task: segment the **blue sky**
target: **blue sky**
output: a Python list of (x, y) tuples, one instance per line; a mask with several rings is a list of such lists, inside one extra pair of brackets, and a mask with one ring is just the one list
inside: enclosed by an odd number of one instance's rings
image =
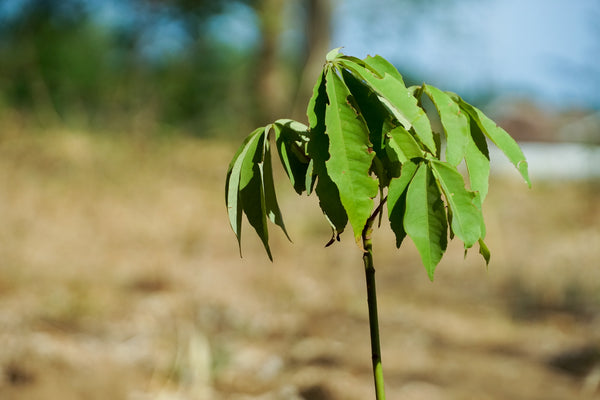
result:
[[(487, 92), (512, 97), (529, 98), (546, 106), (560, 108), (583, 107), (600, 109), (600, 0), (483, 0), (439, 1), (363, 0), (331, 0), (334, 5), (332, 48), (342, 46), (345, 53), (361, 57), (370, 54), (379, 54), (389, 59), (403, 71), (446, 89), (473, 96)], [(223, 44), (243, 49), (254, 48), (259, 42), (258, 19), (251, 8), (234, 2), (224, 13), (209, 20), (207, 31)], [(155, 27), (142, 42), (142, 51), (151, 56), (164, 51), (185, 51), (186, 39), (182, 27), (165, 17), (155, 22)], [(143, 18), (132, 2), (116, 0), (80, 0), (102, 24), (126, 25), (138, 18)], [(293, 47), (300, 42), (301, 20), (295, 17), (299, 11), (290, 0), (286, 18), (283, 47)], [(28, 0), (0, 1), (0, 19), (27, 6)]]
[[(332, 48), (344, 46), (344, 53), (362, 57), (368, 54), (379, 54), (389, 59), (404, 72), (408, 72), (442, 88), (476, 96), (487, 92), (509, 97), (531, 99), (546, 107), (563, 108), (583, 107), (600, 109), (600, 37), (600, 0), (465, 0), (459, 1), (333, 0), (334, 5)], [(260, 41), (255, 16), (247, 6), (239, 5), (228, 8), (227, 14), (216, 17), (211, 21), (211, 31), (223, 43), (242, 48)], [(292, 0), (286, 23), (288, 30), (284, 33), (285, 45), (296, 40), (299, 21), (293, 16), (298, 12)]]
[(488, 89), (512, 97), (529, 97), (548, 106), (566, 108), (580, 106), (600, 108), (600, 0), (467, 0), (456, 2), (438, 2), (442, 7), (433, 7), (420, 14), (414, 10), (403, 14), (399, 1), (385, 0), (357, 1), (359, 0), (339, 1), (332, 47), (345, 46), (345, 52), (359, 56), (376, 53), (387, 57), (402, 69), (417, 72), (432, 83), (462, 93)]

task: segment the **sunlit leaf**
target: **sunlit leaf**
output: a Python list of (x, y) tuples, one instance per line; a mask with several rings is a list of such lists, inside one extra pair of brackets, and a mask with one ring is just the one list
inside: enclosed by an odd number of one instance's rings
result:
[[(242, 166), (246, 157), (253, 158), (253, 154), (247, 155), (251, 149), (256, 150), (256, 141), (260, 135), (264, 135), (265, 128), (263, 127), (255, 130), (247, 137), (238, 149), (229, 166), (226, 181), (226, 202), (230, 224), (237, 238), (241, 256), (241, 227), (242, 203), (240, 199), (239, 193), (241, 189), (240, 184)], [(244, 181), (244, 186), (248, 183)]]
[(517, 143), (505, 130), (500, 127), (480, 110), (469, 104), (456, 95), (453, 95), (453, 99), (458, 103), (461, 108), (470, 115), (484, 134), (504, 153), (511, 162), (519, 171), (526, 183), (531, 187), (531, 183), (528, 174), (528, 165), (526, 159)]
[[(312, 176), (318, 177), (316, 182), (315, 191), (319, 199), (319, 204), (327, 220), (331, 226), (333, 231), (333, 238), (337, 238), (344, 230), (348, 222), (348, 217), (344, 207), (341, 202), (339, 192), (337, 186), (331, 179), (327, 171), (325, 162), (330, 158), (329, 151), (329, 139), (325, 132), (325, 115), (327, 103), (328, 102), (325, 81), (324, 72), (320, 77), (314, 88), (312, 97), (310, 101), (307, 113), (310, 121), (310, 140), (307, 146), (308, 155), (312, 159), (308, 169), (312, 169), (312, 174), (307, 169), (307, 177)], [(307, 180), (306, 187), (309, 191), (315, 181), (311, 179), (310, 186)]]
[(346, 211), (356, 239), (360, 238), (365, 225), (373, 209), (373, 198), (377, 195), (378, 183), (368, 175), (374, 155), (369, 138), (369, 133), (366, 123), (360, 114), (351, 104), (352, 99), (349, 91), (341, 77), (332, 68), (327, 71), (326, 78), (326, 87), (329, 103), (326, 108), (325, 122), (329, 141), (330, 158), (326, 162), (328, 174), (335, 183), (339, 191), (341, 201)]
[(260, 238), (271, 261), (272, 257), (269, 245), (269, 239), (267, 221), (267, 214), (265, 196), (263, 182), (263, 170), (264, 150), (265, 130), (263, 129), (262, 133), (255, 135), (248, 144), (248, 149), (242, 161), (239, 192), (243, 210), (251, 226), (253, 227)]
[(404, 81), (402, 76), (396, 68), (388, 61), (384, 58), (378, 55), (373, 56), (367, 56), (364, 61), (369, 66), (378, 72), (381, 77), (383, 77), (388, 74), (396, 79), (404, 85)]
[(445, 93), (435, 87), (423, 84), (423, 88), (424, 92), (433, 102), (439, 114), (446, 138), (446, 161), (455, 166), (461, 163), (465, 155), (467, 144), (469, 137), (469, 123), (464, 113), (456, 103)]
[(478, 126), (469, 116), (470, 126), (470, 137), (468, 141), (465, 156), (465, 161), (468, 171), (471, 191), (478, 193), (478, 201), (481, 206), (488, 192), (490, 167), (489, 154), (486, 139)]
[(432, 153), (436, 152), (435, 144), (433, 137), (429, 120), (426, 115), (425, 111), (417, 105), (417, 100), (401, 81), (388, 73), (382, 78), (374, 74), (370, 71), (351, 61), (344, 60), (339, 62), (354, 74), (360, 79), (365, 81), (376, 91), (379, 96), (380, 100), (407, 130), (413, 129), (421, 141)]
[(329, 51), (326, 56), (326, 61), (331, 62), (332, 62), (337, 58), (341, 56), (342, 56), (342, 54), (339, 50), (343, 47), (337, 47), (339, 48), (335, 48)]
[(389, 180), (399, 172), (399, 165), (397, 160), (391, 161), (386, 150), (386, 133), (393, 129), (395, 125), (393, 120), (387, 108), (381, 104), (377, 94), (370, 88), (348, 71), (342, 70), (343, 79), (351, 93), (359, 110), (367, 125), (369, 133), (369, 138), (375, 155), (372, 168), (378, 179), (380, 188), (387, 187)]
[[(237, 151), (228, 167), (225, 193), (229, 220), (241, 250), (241, 218), (243, 213), (256, 231), (271, 259), (267, 226), (269, 219), (287, 234), (277, 200), (273, 175), (270, 135), (272, 129), (281, 164), (297, 194), (315, 192), (322, 210), (332, 229), (332, 236), (327, 245), (336, 241), (350, 221), (356, 241), (360, 240), (365, 227), (372, 227), (376, 216), (381, 219), (381, 207), (373, 208), (374, 199), (379, 193), (381, 204), (387, 202), (388, 215), (398, 248), (407, 235), (413, 240), (431, 280), (447, 246), (448, 236), (462, 239), (466, 249), (479, 242), (479, 251), (488, 265), (491, 255), (484, 241), (485, 233), (482, 206), (488, 191), (490, 166), (487, 138), (500, 148), (530, 185), (525, 157), (516, 142), (501, 128), (479, 110), (455, 95), (425, 84), (406, 88), (401, 75), (393, 65), (380, 56), (369, 56), (363, 60), (343, 54), (338, 47), (327, 54), (325, 66), (314, 87), (307, 111), (308, 126), (289, 119), (280, 119), (251, 133)], [(421, 101), (423, 93), (433, 102), (440, 117), (446, 141), (444, 162), (441, 158), (441, 132), (433, 132)], [(468, 185), (456, 167), (464, 161), (467, 169)]]
[(408, 187), (406, 197), (406, 209), (404, 219), (404, 229), (415, 245), (421, 256), (422, 261), (428, 273), (430, 279), (433, 280), (435, 269), (447, 247), (447, 224), (445, 208), (437, 185), (429, 166), (422, 162), (419, 166)]
[(463, 178), (456, 168), (448, 163), (432, 160), (430, 163), (433, 173), (440, 185), (452, 214), (451, 228), (455, 235), (459, 237), (464, 243), (466, 248), (472, 247), (481, 237), (481, 225), (483, 218), (480, 208), (475, 203), (475, 193), (466, 190)]
[(394, 153), (394, 160), (404, 163), (414, 158), (419, 158), (424, 157), (424, 152), (412, 135), (402, 126), (397, 126), (385, 135), (388, 139), (387, 145)]

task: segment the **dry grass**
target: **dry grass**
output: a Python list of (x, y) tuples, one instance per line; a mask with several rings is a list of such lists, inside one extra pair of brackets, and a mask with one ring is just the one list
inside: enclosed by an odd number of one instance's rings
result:
[[(372, 399), (367, 315), (360, 253), (349, 237), (331, 248), (323, 249), (329, 233), (313, 198), (299, 199), (282, 183), (280, 200), (294, 244), (288, 244), (280, 233), (273, 233), (275, 263), (271, 264), (248, 226), (244, 236), (244, 259), (240, 260), (226, 217), (223, 190), (225, 170), (235, 147), (231, 144), (180, 138), (163, 141), (97, 136), (73, 132), (19, 135), (4, 133), (0, 145), (0, 399), (240, 399)], [(600, 186), (592, 184), (538, 184), (530, 191), (521, 182), (495, 181), (486, 208), (492, 262), (487, 273), (474, 250), (464, 261), (460, 244), (454, 243), (438, 270), (435, 283), (430, 283), (410, 242), (399, 252), (386, 225), (374, 235), (385, 373), (389, 399), (541, 399), (594, 398), (599, 395), (594, 348), (600, 339)], [(549, 360), (578, 349), (586, 349), (581, 360), (574, 360), (580, 371), (570, 374), (550, 365)]]

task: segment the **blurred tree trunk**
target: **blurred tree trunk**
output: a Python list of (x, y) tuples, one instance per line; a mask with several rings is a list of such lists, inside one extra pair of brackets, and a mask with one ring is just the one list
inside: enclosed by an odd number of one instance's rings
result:
[(323, 65), (325, 56), (329, 48), (331, 29), (331, 0), (299, 0), (299, 5), (305, 10), (304, 33), (305, 40), (303, 48), (297, 49), (303, 53), (298, 59), (303, 63), (299, 77), (290, 78), (288, 70), (290, 66), (284, 63), (279, 52), (281, 34), (285, 27), (284, 12), (285, 0), (261, 0), (257, 9), (260, 19), (260, 25), (262, 36), (262, 42), (256, 74), (256, 86), (258, 95), (256, 120), (260, 124), (265, 124), (282, 117), (290, 117), (302, 120), (305, 116), (307, 102), (311, 95), (313, 86)]
[(283, 113), (289, 108), (289, 86), (285, 81), (285, 70), (278, 53), (279, 49), (279, 42), (283, 26), (283, 18), (284, 0), (260, 0), (257, 9), (260, 20), (260, 26), (262, 37), (262, 41), (256, 74), (257, 96), (257, 122), (261, 125), (271, 122), (275, 119), (283, 117)]
[(325, 56), (329, 50), (331, 34), (331, 0), (304, 0), (306, 11), (306, 19), (305, 23), (306, 37), (304, 60), (304, 65), (294, 102), (292, 112), (292, 118), (302, 120), (306, 118), (306, 109), (308, 101), (312, 95), (313, 86), (316, 81), (325, 61)]

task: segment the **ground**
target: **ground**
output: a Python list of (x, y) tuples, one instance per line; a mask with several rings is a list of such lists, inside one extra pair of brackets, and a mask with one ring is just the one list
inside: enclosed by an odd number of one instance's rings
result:
[[(14, 400), (45, 399), (89, 399), (358, 400), (374, 398), (363, 268), (360, 252), (348, 234), (332, 247), (324, 248), (330, 234), (314, 197), (297, 197), (283, 178), (278, 186), (281, 206), (293, 243), (272, 228), (273, 263), (269, 262), (254, 232), (245, 224), (241, 259), (227, 219), (223, 191), (226, 168), (237, 144), (180, 137), (152, 139), (72, 132), (25, 133), (4, 131), (0, 141), (0, 398)], [(493, 256), (488, 270), (474, 248), (464, 260), (460, 242), (453, 243), (437, 270), (435, 282), (430, 282), (409, 240), (398, 251), (386, 222), (374, 235), (384, 372), (388, 399), (423, 400), (600, 399), (600, 183), (535, 182), (532, 190), (514, 177), (493, 179), (485, 209), (487, 241)]]

